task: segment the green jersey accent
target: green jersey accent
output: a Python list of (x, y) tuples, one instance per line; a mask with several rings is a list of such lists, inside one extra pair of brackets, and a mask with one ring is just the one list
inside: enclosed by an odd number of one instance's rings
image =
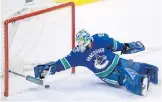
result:
[(63, 65), (65, 69), (65, 70), (71, 68), (71, 66), (69, 62), (68, 62), (66, 58), (64, 58), (60, 59), (60, 60)]

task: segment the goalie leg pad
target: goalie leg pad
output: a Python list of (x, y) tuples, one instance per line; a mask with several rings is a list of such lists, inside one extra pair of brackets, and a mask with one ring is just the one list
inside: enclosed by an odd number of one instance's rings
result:
[(101, 76), (100, 79), (110, 85), (115, 86), (119, 86), (120, 84), (119, 83), (120, 73), (117, 71), (113, 71), (111, 74), (106, 77), (102, 78)]
[[(156, 66), (144, 63), (139, 63), (140, 67), (139, 71), (137, 72), (140, 74), (147, 74), (151, 82), (155, 84), (158, 84), (158, 70), (159, 70)], [(137, 62), (136, 61), (136, 63), (137, 63)]]
[(137, 73), (139, 71), (140, 67), (139, 63), (132, 62), (134, 61), (131, 59), (128, 60), (121, 58), (120, 57), (119, 66), (126, 68), (130, 68), (136, 71)]
[(134, 70), (139, 74), (146, 74), (149, 78), (152, 83), (157, 84), (158, 82), (158, 70), (159, 70), (156, 66), (145, 63), (135, 62), (132, 61), (134, 60), (128, 60), (121, 58), (120, 57), (119, 66), (121, 66), (125, 68), (130, 68)]
[(156, 66), (145, 63), (133, 62), (133, 64), (132, 69), (139, 73), (140, 74), (145, 74), (149, 77), (150, 81), (151, 82), (155, 84), (159, 83), (158, 82), (158, 68)]
[[(133, 69), (127, 68), (123, 68), (122, 71), (123, 76), (124, 74), (124, 78), (123, 83), (126, 88), (133, 93), (137, 94), (138, 95), (143, 95), (143, 91), (144, 89), (143, 84), (143, 79), (148, 76), (144, 75), (140, 75), (135, 71)], [(144, 84), (148, 85), (145, 87), (147, 87), (148, 90), (148, 87), (147, 86), (148, 86), (149, 82), (149, 80), (146, 84), (145, 82)]]

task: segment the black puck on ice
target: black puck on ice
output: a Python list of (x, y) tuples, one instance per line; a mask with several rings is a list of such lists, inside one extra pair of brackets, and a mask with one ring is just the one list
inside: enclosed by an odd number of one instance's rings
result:
[(49, 85), (45, 85), (45, 88), (49, 88), (50, 86)]

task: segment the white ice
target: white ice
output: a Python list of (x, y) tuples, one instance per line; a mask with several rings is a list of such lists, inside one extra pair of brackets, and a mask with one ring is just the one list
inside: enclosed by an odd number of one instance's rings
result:
[[(123, 87), (117, 88), (109, 86), (103, 82), (98, 78), (91, 72), (87, 68), (81, 67), (77, 67), (75, 75), (70, 74), (70, 70), (58, 73), (53, 76), (48, 76), (45, 82), (50, 85), (50, 89), (45, 89), (44, 86), (39, 86), (26, 81), (22, 78), (16, 76), (10, 75), (10, 82), (12, 85), (10, 92), (9, 97), (5, 98), (3, 95), (2, 90), (3, 84), (1, 84), (1, 100), (4, 101), (56, 101), (56, 102), (61, 101), (74, 101), (72, 102), (81, 101), (85, 101), (89, 102), (90, 101), (94, 102), (107, 101), (111, 102), (114, 101), (142, 101), (140, 102), (147, 101), (160, 101), (161, 99), (161, 50), (162, 46), (161, 42), (162, 26), (162, 4), (161, 0), (104, 0), (99, 2), (85, 5), (81, 6), (76, 6), (76, 31), (77, 31), (83, 28), (89, 31), (91, 34), (99, 32), (103, 32), (107, 33), (112, 37), (122, 42), (128, 42), (135, 41), (139, 40), (144, 43), (146, 47), (146, 51), (141, 52), (136, 54), (128, 55), (122, 55), (121, 57), (129, 59), (131, 58), (136, 61), (148, 63), (158, 66), (159, 70), (159, 84), (157, 85), (151, 84), (148, 92), (147, 97), (143, 97), (135, 95), (128, 91)], [(3, 1), (3, 7), (5, 11), (2, 12), (5, 14), (7, 10), (11, 10), (8, 8), (12, 5), (16, 6), (18, 2), (11, 4), (6, 3)], [(5, 10), (4, 3), (7, 8)]]

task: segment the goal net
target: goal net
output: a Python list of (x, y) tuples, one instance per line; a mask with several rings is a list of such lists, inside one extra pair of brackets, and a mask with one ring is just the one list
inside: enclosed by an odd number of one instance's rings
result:
[[(30, 70), (34, 71), (32, 70), (35, 65), (46, 63), (50, 61), (56, 61), (60, 58), (65, 57), (71, 50), (75, 45), (74, 40), (75, 42), (75, 22), (74, 5), (71, 1), (67, 3), (46, 5), (32, 6), (25, 7), (16, 11), (15, 13), (11, 14), (10, 15), (4, 22), (4, 68), (5, 78), (4, 76), (5, 84), (4, 95), (8, 97), (8, 84), (9, 86), (8, 77), (8, 70), (10, 70), (23, 74)], [(74, 67), (72, 71), (74, 72)]]

